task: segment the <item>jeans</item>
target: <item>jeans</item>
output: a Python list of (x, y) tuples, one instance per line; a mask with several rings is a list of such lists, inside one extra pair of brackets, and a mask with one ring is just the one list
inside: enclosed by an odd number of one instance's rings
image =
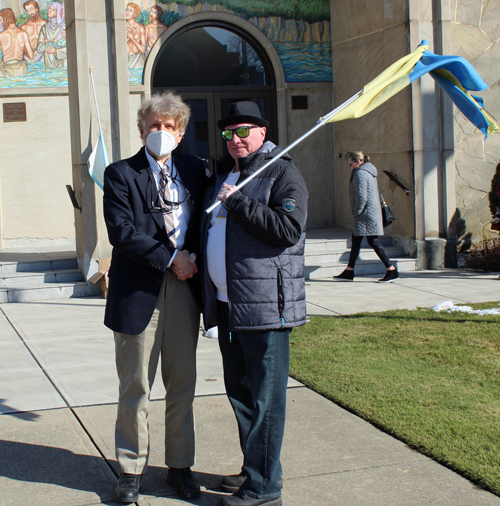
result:
[[(372, 248), (383, 263), (386, 268), (392, 267), (392, 264), (384, 249), (380, 243), (378, 236), (366, 236), (367, 241), (370, 247)], [(352, 233), (352, 244), (348, 264), (349, 267), (354, 268), (355, 263), (359, 255), (362, 240), (364, 236), (357, 236)]]
[(278, 482), (282, 474), (280, 456), (284, 432), (286, 409), (286, 394), (289, 369), (289, 329), (248, 332), (233, 331), (229, 335), (229, 311), (228, 304), (218, 300), (217, 314), (218, 324), (218, 339), (223, 361), (226, 391), (237, 420), (241, 448), (244, 456), (242, 472), (247, 478), (241, 490), (248, 496), (259, 499), (266, 498), (275, 498), (281, 496), (281, 489)]

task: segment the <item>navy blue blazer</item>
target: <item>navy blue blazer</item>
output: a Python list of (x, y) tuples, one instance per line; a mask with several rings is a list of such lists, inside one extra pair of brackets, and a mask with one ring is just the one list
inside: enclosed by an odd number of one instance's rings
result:
[[(106, 168), (104, 175), (104, 216), (110, 242), (113, 247), (111, 264), (109, 272), (109, 287), (104, 320), (105, 325), (115, 332), (137, 335), (144, 331), (150, 320), (155, 308), (163, 275), (175, 250), (168, 240), (162, 212), (155, 208), (158, 204), (158, 194), (156, 184), (149, 168), (144, 146), (139, 152), (130, 158), (113, 163)], [(173, 160), (181, 180), (189, 192), (193, 208), (188, 226), (184, 248), (192, 252), (198, 253), (199, 222), (203, 195), (208, 180), (203, 163), (196, 156), (172, 154)], [(199, 282), (196, 275), (189, 283), (194, 296), (199, 301), (200, 297)]]

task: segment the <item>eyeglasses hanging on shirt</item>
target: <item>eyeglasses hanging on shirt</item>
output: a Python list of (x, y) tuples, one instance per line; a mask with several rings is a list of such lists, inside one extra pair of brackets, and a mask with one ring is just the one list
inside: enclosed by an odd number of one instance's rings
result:
[[(185, 202), (190, 198), (190, 194), (187, 188), (183, 184), (181, 180), (177, 178), (175, 174), (169, 175), (163, 171), (163, 167), (157, 162), (160, 169), (159, 180), (159, 187), (157, 192), (152, 191), (151, 211), (169, 213), (174, 210), (177, 210)], [(172, 196), (172, 189), (174, 194), (178, 196), (180, 195), (179, 188), (183, 188), (186, 194), (182, 200), (175, 200)], [(153, 200), (156, 193), (158, 194), (159, 198), (160, 206), (156, 206)], [(174, 188), (170, 189), (169, 188), (169, 183), (173, 184)], [(152, 180), (150, 185), (153, 185)], [(174, 170), (172, 167), (172, 173)]]

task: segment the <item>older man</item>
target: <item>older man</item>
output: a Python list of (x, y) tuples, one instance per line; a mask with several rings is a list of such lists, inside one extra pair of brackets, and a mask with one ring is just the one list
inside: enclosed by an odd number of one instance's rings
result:
[(149, 398), (159, 360), (165, 391), (165, 463), (169, 468), (167, 481), (182, 499), (193, 499), (199, 495), (199, 484), (190, 469), (194, 462), (195, 444), (192, 406), (196, 381), (195, 357), (199, 327), (199, 310), (196, 300), (198, 293), (194, 277), (197, 271), (195, 259), (199, 238), (198, 229), (201, 201), (206, 185), (205, 168), (195, 156), (171, 154), (182, 138), (190, 116), (189, 108), (178, 95), (171, 92), (154, 96), (144, 102), (138, 112), (138, 125), (141, 138), (145, 146), (131, 158), (114, 163), (106, 168), (104, 178), (104, 214), (110, 242), (113, 248), (109, 277), (109, 288), (104, 324), (114, 331), (117, 369), (120, 387), (115, 437), (117, 459), (122, 472), (115, 490), (116, 499), (128, 503), (138, 501), (141, 477), (147, 465), (149, 448), (148, 415)]
[(219, 506), (278, 506), (282, 504), (280, 455), (285, 423), (286, 391), (289, 367), (289, 333), (292, 328), (304, 324), (306, 320), (304, 269), (304, 255), (307, 191), (304, 180), (287, 155), (281, 157), (240, 190), (235, 185), (252, 174), (279, 153), (282, 149), (265, 140), (267, 123), (255, 102), (246, 101), (232, 104), (227, 116), (218, 123), (230, 154), (217, 167), (215, 183), (206, 192), (204, 207), (219, 199), (223, 204), (205, 219), (202, 225), (204, 268), (203, 276), (205, 328), (218, 327), (219, 345), (222, 353), (226, 390), (237, 420), (244, 465), (240, 474), (225, 477), (220, 486), (235, 494), (221, 498)]

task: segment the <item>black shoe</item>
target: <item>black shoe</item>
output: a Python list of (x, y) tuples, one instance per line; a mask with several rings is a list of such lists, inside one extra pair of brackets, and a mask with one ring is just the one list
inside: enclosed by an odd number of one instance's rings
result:
[(500, 223), (500, 215), (496, 214), (495, 214), (493, 218), (492, 217), (491, 222), (492, 224), (496, 224)]
[(378, 280), (380, 282), (391, 282), (399, 278), (399, 275), (397, 269), (392, 269), (394, 270), (388, 270), (383, 278)]
[(354, 277), (354, 270), (350, 270), (346, 269), (341, 274), (334, 276), (333, 277), (334, 280), (345, 281), (353, 281)]
[(220, 484), (220, 488), (224, 491), (234, 493), (238, 491), (245, 481), (247, 477), (241, 473), (237, 475), (231, 475), (225, 476), (222, 480)]
[(239, 493), (237, 493), (232, 495), (221, 498), (217, 506), (282, 506), (282, 498), (280, 497), (272, 499), (266, 498), (262, 499), (258, 499)]
[(136, 475), (132, 474), (122, 473), (118, 482), (115, 488), (115, 496), (118, 501), (125, 503), (131, 503), (139, 501), (139, 491), (141, 483), (141, 479), (142, 475)]
[[(229, 475), (224, 477), (221, 482), (220, 487), (223, 491), (234, 493), (238, 491), (245, 481), (247, 477), (241, 473), (237, 475)], [(283, 479), (281, 476), (278, 482), (280, 487), (283, 488)]]
[(177, 495), (181, 498), (186, 500), (199, 498), (200, 493), (200, 486), (197, 479), (195, 477), (190, 468), (177, 469), (175, 468), (169, 468), (167, 479), (167, 483), (175, 489)]

